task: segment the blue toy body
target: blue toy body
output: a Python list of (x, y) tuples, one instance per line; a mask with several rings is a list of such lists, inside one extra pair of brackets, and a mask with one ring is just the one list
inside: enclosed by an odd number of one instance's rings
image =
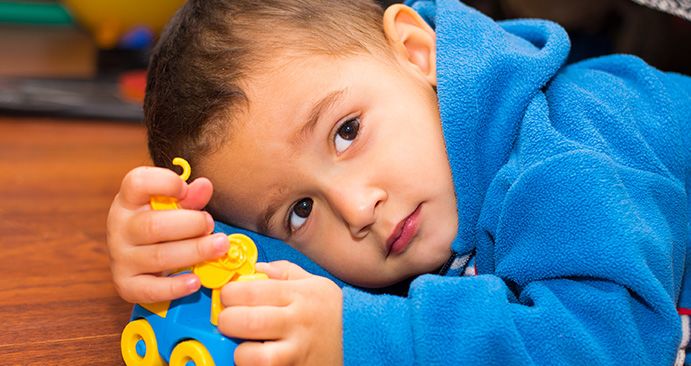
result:
[[(211, 296), (211, 290), (203, 287), (199, 291), (182, 298), (172, 301), (165, 317), (156, 314), (139, 305), (134, 306), (130, 320), (131, 322), (140, 319), (145, 319), (153, 329), (159, 354), (166, 362), (170, 362), (170, 357), (176, 345), (187, 340), (195, 340), (201, 343), (208, 351), (213, 359), (215, 365), (234, 365), (233, 354), (239, 342), (221, 334), (216, 327), (210, 322)], [(137, 343), (137, 352), (142, 358), (146, 353), (146, 347), (143, 341)]]

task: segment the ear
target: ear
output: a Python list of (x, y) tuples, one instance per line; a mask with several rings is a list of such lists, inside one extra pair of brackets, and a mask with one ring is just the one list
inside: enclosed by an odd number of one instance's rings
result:
[(384, 31), (390, 44), (394, 51), (395, 55), (417, 69), (421, 74), (431, 85), (436, 86), (437, 82), (436, 77), (436, 36), (435, 32), (424, 20), (418, 13), (408, 6), (400, 4), (394, 4), (386, 9), (383, 18)]

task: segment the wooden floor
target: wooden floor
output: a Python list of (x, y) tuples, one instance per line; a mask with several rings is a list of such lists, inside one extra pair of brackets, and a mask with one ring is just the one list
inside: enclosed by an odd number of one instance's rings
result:
[(131, 306), (118, 297), (111, 283), (105, 241), (105, 224), (108, 208), (124, 174), (135, 165), (148, 164), (143, 127), (135, 124), (0, 117), (0, 260), (0, 365), (120, 365), (119, 336), (128, 319)]

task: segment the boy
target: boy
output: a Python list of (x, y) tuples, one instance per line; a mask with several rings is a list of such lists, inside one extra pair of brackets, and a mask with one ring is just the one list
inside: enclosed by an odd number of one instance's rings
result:
[[(164, 272), (219, 256), (228, 248), (222, 235), (209, 235), (215, 224), (203, 206), (219, 220), (283, 240), (339, 279), (362, 288), (382, 288), (412, 279), (406, 297), (376, 293), (338, 284), (285, 261), (257, 265), (274, 280), (232, 284), (223, 288), (219, 329), (226, 335), (248, 340), (235, 349), (236, 364), (442, 364), (459, 362), (485, 364), (571, 363), (668, 364), (683, 360), (681, 322), (677, 310), (687, 246), (690, 80), (680, 75), (662, 73), (629, 56), (612, 56), (563, 67), (569, 45), (563, 29), (549, 22), (526, 20), (497, 23), (453, 0), (419, 1), (381, 11), (368, 1), (192, 1), (180, 11), (153, 54), (145, 107), (150, 152), (156, 165), (167, 166), (174, 155), (189, 159), (198, 178), (187, 186), (171, 170), (139, 167), (126, 176), (108, 215), (108, 240), (116, 288), (128, 302), (151, 302), (183, 296), (200, 286), (195, 276), (164, 277)], [(149, 195), (177, 196), (186, 210), (152, 212), (147, 207)], [(300, 259), (274, 246), (266, 257)]]

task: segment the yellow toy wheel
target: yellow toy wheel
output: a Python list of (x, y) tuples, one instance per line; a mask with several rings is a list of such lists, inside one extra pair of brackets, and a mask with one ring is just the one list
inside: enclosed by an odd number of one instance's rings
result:
[(175, 346), (170, 357), (169, 366), (186, 366), (191, 361), (196, 366), (214, 366), (215, 364), (210, 354), (204, 345), (195, 340), (188, 340), (182, 342)]
[(146, 319), (138, 319), (127, 324), (121, 335), (121, 353), (124, 361), (127, 366), (163, 366), (166, 364), (159, 354), (154, 331)]

